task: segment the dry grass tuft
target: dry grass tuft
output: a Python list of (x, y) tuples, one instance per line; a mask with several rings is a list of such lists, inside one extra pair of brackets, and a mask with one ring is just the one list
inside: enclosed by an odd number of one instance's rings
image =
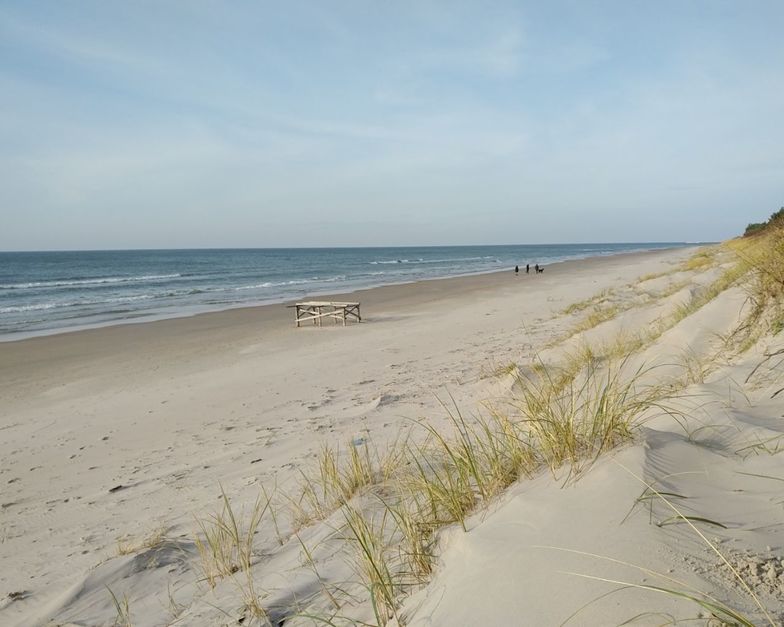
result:
[(709, 370), (711, 361), (706, 357), (699, 354), (689, 347), (683, 350), (680, 357), (680, 364), (683, 370), (684, 376), (683, 384), (686, 386), (693, 384), (703, 384), (705, 381), (705, 377)]
[(153, 549), (162, 545), (166, 540), (166, 534), (167, 530), (165, 526), (161, 526), (153, 531), (149, 535), (139, 542), (135, 542), (126, 536), (117, 540), (117, 554), (120, 556), (135, 554), (148, 549)]
[(638, 284), (648, 281), (660, 278), (670, 273), (667, 271), (663, 271), (661, 272), (649, 273), (639, 277), (637, 280)]
[(580, 312), (592, 306), (594, 306), (608, 299), (613, 294), (613, 290), (609, 289), (605, 289), (591, 297), (571, 304), (562, 311), (563, 315), (569, 315)]
[(123, 595), (122, 599), (119, 599), (111, 589), (107, 587), (112, 599), (116, 614), (113, 624), (113, 627), (132, 627), (132, 623), (130, 609), (130, 603), (127, 595)]
[(254, 535), (265, 514), (269, 510), (270, 501), (258, 498), (247, 517), (243, 513), (237, 517), (225, 492), (221, 486), (222, 510), (204, 519), (196, 519), (202, 535), (196, 535), (195, 542), (201, 561), (203, 575), (210, 587), (214, 587), (219, 579), (240, 572), (249, 572), (252, 564)]
[(346, 455), (342, 455), (339, 449), (324, 445), (317, 456), (316, 471), (311, 473), (302, 472), (302, 479), (299, 497), (293, 501), (295, 527), (299, 528), (315, 521), (325, 519), (346, 503), (356, 494), (365, 487), (384, 482), (393, 472), (402, 459), (404, 448), (397, 442), (389, 446), (383, 454), (372, 448), (367, 440), (348, 443)]
[(681, 266), (681, 271), (690, 271), (703, 270), (716, 264), (716, 255), (720, 252), (720, 248), (712, 246), (710, 247), (702, 248), (691, 257), (682, 263)]
[(589, 362), (586, 369), (564, 388), (554, 384), (552, 379), (539, 377), (521, 381), (522, 392), (516, 400), (515, 405), (532, 440), (531, 445), (542, 463), (554, 473), (565, 464), (569, 467), (569, 477), (577, 476), (602, 453), (632, 438), (641, 421), (649, 410), (661, 407), (661, 403), (672, 393), (671, 386), (643, 384), (642, 379), (650, 370), (642, 367), (627, 373), (627, 358), (612, 361), (602, 367)]
[(615, 304), (608, 304), (603, 306), (595, 306), (591, 312), (579, 323), (573, 328), (573, 334), (579, 333), (594, 328), (600, 324), (616, 317), (622, 311), (619, 305)]
[(247, 613), (259, 619), (266, 620), (267, 615), (256, 589), (251, 569), (253, 560), (253, 541), (259, 525), (270, 508), (270, 497), (263, 499), (259, 496), (248, 514), (243, 511), (237, 516), (226, 494), (221, 485), (222, 506), (221, 510), (205, 519), (196, 519), (202, 535), (196, 535), (195, 542), (199, 554), (203, 578), (212, 589), (221, 578), (229, 577), (239, 590)]
[(480, 378), (484, 379), (491, 378), (499, 378), (510, 375), (514, 375), (518, 369), (518, 365), (514, 362), (510, 362), (506, 364), (499, 365), (480, 375)]
[(529, 444), (513, 421), (500, 411), (491, 411), (488, 417), (480, 415), (467, 420), (453, 403), (453, 408), (445, 407), (451, 426), (450, 433), (426, 423), (421, 423), (428, 436), (425, 444), (409, 447), (408, 470), (402, 477), (410, 501), (416, 504), (415, 512), (428, 512), (428, 517), (419, 522), (428, 529), (458, 522), (465, 530), (465, 519), (479, 501), (488, 501), (522, 476), (530, 473), (534, 464), (534, 457)]
[(343, 508), (345, 523), (346, 538), (354, 548), (354, 567), (369, 593), (378, 626), (386, 625), (390, 619), (397, 618), (396, 609), (399, 590), (397, 578), (391, 565), (392, 555), (387, 543), (386, 525), (387, 521), (386, 512), (381, 516), (381, 521), (375, 521), (350, 505)]

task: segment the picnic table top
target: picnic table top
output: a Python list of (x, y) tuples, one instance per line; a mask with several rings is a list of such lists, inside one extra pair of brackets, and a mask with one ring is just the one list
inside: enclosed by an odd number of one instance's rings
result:
[(299, 302), (294, 305), (290, 305), (287, 307), (306, 306), (312, 307), (325, 306), (341, 307), (354, 306), (358, 306), (361, 304), (358, 302), (345, 302), (323, 301), (306, 301), (304, 302)]

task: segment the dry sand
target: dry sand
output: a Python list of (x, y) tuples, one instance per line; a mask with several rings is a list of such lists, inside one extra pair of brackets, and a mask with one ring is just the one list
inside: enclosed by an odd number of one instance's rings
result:
[[(290, 487), (325, 442), (334, 445), (368, 437), (379, 446), (400, 436), (417, 418), (444, 419), (438, 398), (451, 397), (468, 411), (509, 391), (499, 368), (529, 362), (580, 317), (561, 313), (567, 305), (610, 289), (618, 301), (635, 307), (584, 335), (596, 338), (652, 323), (719, 271), (675, 272), (692, 249), (615, 256), (549, 266), (543, 275), (502, 273), (385, 287), (334, 297), (362, 301), (362, 325), (294, 329), (292, 311), (282, 306), (245, 308), (185, 318), (88, 330), (0, 344), (0, 625), (112, 625), (118, 614), (106, 587), (122, 599), (127, 596), (134, 625), (235, 625), (243, 615), (241, 594), (227, 582), (211, 590), (199, 579), (193, 536), (195, 519), (218, 509), (221, 486), (237, 507), (253, 503), (262, 486)], [(723, 364), (690, 388), (702, 401), (683, 400), (696, 422), (686, 431), (670, 418), (657, 418), (645, 427), (641, 442), (604, 458), (578, 482), (563, 489), (561, 478), (545, 475), (517, 484), (497, 502), (471, 519), (468, 533), (450, 529), (442, 533), (440, 565), (432, 581), (406, 601), (401, 617), (411, 625), (558, 625), (585, 606), (569, 624), (610, 626), (640, 615), (640, 624), (663, 624), (665, 613), (681, 620), (699, 615), (692, 603), (637, 589), (598, 598), (616, 586), (571, 575), (567, 571), (643, 584), (651, 575), (602, 559), (564, 551), (583, 551), (644, 566), (716, 593), (766, 622), (702, 543), (684, 524), (652, 525), (669, 517), (659, 504), (652, 512), (634, 501), (645, 488), (630, 472), (687, 497), (687, 510), (727, 526), (706, 529), (743, 570), (778, 622), (784, 605), (783, 541), (784, 499), (782, 458), (749, 446), (760, 441), (784, 449), (783, 398), (770, 399), (776, 374), (768, 371), (743, 384), (765, 347), (757, 346), (746, 358)], [(257, 585), (274, 616), (290, 616), (296, 607), (323, 607), (327, 603), (302, 556), (299, 538), (309, 545), (321, 577), (350, 589), (352, 572), (328, 521), (307, 527), (281, 547), (270, 524), (262, 525), (258, 540)], [(743, 291), (734, 287), (667, 332), (641, 358), (673, 365), (686, 347), (703, 356), (715, 351), (718, 336), (736, 326), (744, 301)], [(370, 608), (357, 600), (357, 607), (341, 609), (341, 614), (370, 618)], [(166, 536), (152, 548), (132, 547), (158, 531)], [(643, 282), (638, 277), (661, 271), (668, 276)], [(300, 616), (285, 625), (314, 623)], [(118, 544), (133, 551), (118, 556)]]

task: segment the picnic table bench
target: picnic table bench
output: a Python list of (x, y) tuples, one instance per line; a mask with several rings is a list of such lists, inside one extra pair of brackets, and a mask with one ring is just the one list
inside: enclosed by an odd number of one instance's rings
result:
[(314, 325), (318, 326), (322, 326), (322, 320), (326, 318), (332, 318), (336, 324), (341, 320), (344, 327), (348, 321), (352, 321), (361, 322), (360, 307), (360, 303), (356, 302), (352, 303), (342, 302), (312, 301), (308, 301), (287, 306), (290, 308), (295, 308), (296, 322), (296, 326), (300, 327), (302, 322), (307, 322), (312, 320)]

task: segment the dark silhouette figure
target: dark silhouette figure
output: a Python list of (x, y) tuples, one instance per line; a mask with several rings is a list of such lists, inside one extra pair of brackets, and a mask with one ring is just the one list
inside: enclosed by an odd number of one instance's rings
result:
[(517, 276), (519, 272), (519, 267), (520, 266), (516, 265), (514, 271), (515, 271), (515, 275)]
[(535, 272), (538, 273), (539, 273), (539, 267), (538, 263), (536, 264), (535, 265)]
[(530, 264), (526, 264), (526, 274), (529, 274), (530, 268)]

